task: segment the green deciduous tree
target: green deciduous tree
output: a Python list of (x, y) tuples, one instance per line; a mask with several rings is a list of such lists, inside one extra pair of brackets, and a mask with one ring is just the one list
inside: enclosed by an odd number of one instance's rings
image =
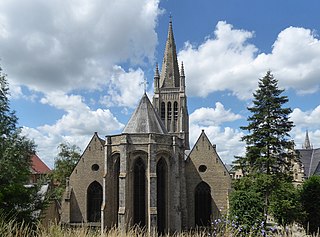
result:
[(283, 107), (288, 101), (287, 96), (282, 96), (283, 90), (278, 89), (278, 83), (269, 70), (264, 77), (259, 80), (259, 87), (253, 94), (253, 106), (248, 108), (252, 115), (247, 118), (249, 125), (241, 127), (241, 129), (247, 131), (247, 135), (242, 137), (242, 141), (246, 141), (246, 152), (244, 157), (236, 157), (235, 163), (244, 173), (244, 175), (253, 180), (254, 183), (259, 183), (259, 187), (264, 187), (256, 190), (260, 193), (264, 200), (263, 214), (266, 219), (270, 203), (270, 197), (273, 191), (277, 189), (282, 182), (290, 182), (290, 169), (293, 161), (296, 157), (293, 151), (294, 147), (294, 143), (290, 138), (289, 133), (293, 127), (293, 122), (288, 119), (292, 109)]
[(55, 160), (54, 169), (52, 173), (52, 176), (54, 180), (58, 185), (57, 189), (56, 190), (56, 197), (60, 200), (65, 189), (66, 185), (66, 181), (67, 179), (71, 174), (76, 165), (80, 158), (80, 149), (78, 146), (65, 143), (62, 143), (58, 146), (59, 152)]
[(306, 216), (304, 224), (305, 224), (305, 228), (309, 230), (313, 234), (318, 232), (320, 227), (320, 176), (312, 176), (304, 182), (302, 187), (300, 196), (303, 209), (306, 213)]
[(18, 221), (30, 221), (34, 218), (31, 213), (38, 207), (35, 202), (37, 195), (36, 187), (25, 188), (30, 177), (31, 163), (31, 155), (34, 153), (35, 147), (34, 143), (25, 137), (21, 135), (21, 130), (17, 126), (18, 119), (16, 116), (14, 111), (11, 111), (9, 101), (9, 87), (6, 77), (0, 67), (0, 212), (3, 212), (5, 217), (10, 217), (14, 216)]
[(277, 223), (283, 226), (286, 226), (295, 222), (295, 221), (299, 221), (303, 220), (305, 216), (305, 212), (303, 211), (302, 204), (300, 200), (299, 189), (295, 188), (292, 182), (284, 181), (278, 183), (277, 187), (272, 194), (270, 198), (270, 210)]

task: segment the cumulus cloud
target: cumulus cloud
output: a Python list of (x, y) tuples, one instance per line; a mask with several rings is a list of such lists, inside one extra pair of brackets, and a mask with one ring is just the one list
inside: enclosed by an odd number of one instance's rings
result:
[(226, 110), (221, 102), (217, 102), (215, 105), (215, 108), (200, 108), (196, 110), (190, 114), (190, 126), (189, 130), (190, 134), (190, 144), (192, 148), (199, 136), (202, 129), (204, 129), (206, 134), (210, 140), (212, 144), (216, 144), (217, 150), (221, 159), (226, 163), (230, 164), (234, 158), (235, 155), (244, 155), (244, 150), (245, 144), (239, 141), (244, 134), (240, 131), (229, 127), (223, 127), (223, 122), (229, 122), (241, 119), (241, 115), (233, 113), (230, 109)]
[(46, 124), (35, 128), (23, 127), (23, 133), (30, 138), (33, 139), (38, 146), (39, 154), (52, 168), (57, 146), (63, 141), (66, 141), (78, 145), (82, 150), (94, 132), (98, 132), (103, 137), (108, 134), (121, 130), (125, 126), (116, 119), (109, 109), (103, 109), (91, 110), (84, 102), (82, 97), (78, 95), (67, 95), (60, 92), (54, 92), (41, 99), (42, 103), (51, 105), (66, 112), (55, 124), (50, 125)]
[(218, 91), (230, 91), (240, 99), (247, 99), (251, 97), (253, 91), (257, 88), (257, 84), (258, 79), (265, 75), (267, 70), (271, 70), (278, 80), (281, 87), (294, 89), (298, 93), (314, 93), (319, 91), (318, 75), (320, 74), (320, 68), (317, 66), (320, 62), (320, 43), (313, 31), (304, 28), (292, 27), (287, 28), (280, 32), (273, 45), (271, 53), (268, 54), (259, 52), (258, 48), (248, 41), (254, 36), (254, 33), (244, 30), (234, 29), (232, 25), (220, 20), (216, 26), (213, 37), (209, 36), (203, 43), (197, 46), (191, 44), (187, 42), (184, 48), (179, 53), (179, 58), (184, 62), (187, 79), (187, 88), (190, 95), (206, 97), (209, 94)]
[(143, 94), (144, 72), (140, 68), (136, 70), (130, 69), (129, 72), (125, 72), (120, 66), (114, 66), (114, 72), (112, 76), (106, 92), (106, 95), (101, 98), (101, 103), (107, 106), (124, 106), (133, 108), (137, 103), (139, 98)]
[(216, 102), (215, 106), (217, 107), (213, 108), (205, 108), (203, 107), (195, 110), (190, 116), (190, 120), (192, 123), (196, 123), (200, 125), (206, 126), (215, 125), (219, 125), (224, 122), (229, 122), (237, 120), (241, 118), (241, 116), (237, 114), (232, 113), (230, 109), (226, 110), (221, 102)]
[(76, 1), (72, 0), (57, 0), (53, 1), (27, 0), (22, 2), (17, 0), (5, 0), (0, 2), (0, 33), (0, 52), (3, 64), (14, 83), (26, 86), (30, 89), (46, 93), (55, 90), (70, 91), (76, 89), (96, 89), (109, 83), (114, 66), (124, 62), (132, 64), (142, 64), (146, 61), (152, 61), (154, 57), (154, 52), (157, 42), (157, 36), (154, 30), (156, 23), (157, 17), (161, 12), (158, 7), (159, 0), (137, 0), (129, 1), (121, 0), (117, 1), (87, 0)]
[(299, 108), (295, 108), (293, 111), (290, 116), (292, 121), (294, 122), (295, 126), (292, 131), (292, 136), (296, 144), (297, 148), (301, 148), (303, 143), (304, 143), (306, 130), (308, 130), (309, 136), (311, 142), (314, 146), (316, 148), (320, 147), (320, 129), (319, 125), (320, 111), (320, 105), (318, 106), (312, 110), (307, 111), (303, 111)]

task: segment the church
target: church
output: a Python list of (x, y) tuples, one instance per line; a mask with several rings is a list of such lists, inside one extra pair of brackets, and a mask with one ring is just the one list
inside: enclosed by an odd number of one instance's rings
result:
[(139, 226), (149, 232), (169, 233), (207, 225), (213, 220), (227, 213), (228, 207), (228, 199), (231, 188), (231, 178), (227, 169), (217, 153), (215, 145), (211, 143), (203, 130), (199, 132), (199, 138), (191, 149), (189, 145), (189, 118), (188, 114), (184, 65), (178, 63), (171, 19), (170, 21), (161, 72), (156, 65), (154, 77), (154, 95), (151, 102), (146, 94), (143, 95), (138, 105), (121, 134), (107, 136), (103, 139), (95, 132), (69, 178), (62, 202), (61, 223), (69, 225), (81, 225), (101, 226), (102, 230), (114, 227), (125, 229), (135, 226)]

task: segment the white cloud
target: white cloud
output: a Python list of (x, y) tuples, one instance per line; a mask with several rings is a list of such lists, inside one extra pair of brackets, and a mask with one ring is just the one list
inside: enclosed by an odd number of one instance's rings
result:
[(52, 167), (55, 155), (57, 154), (57, 147), (61, 142), (66, 141), (77, 145), (83, 149), (94, 132), (98, 132), (103, 137), (106, 135), (122, 129), (124, 125), (120, 123), (108, 109), (102, 109), (92, 110), (83, 102), (83, 98), (78, 95), (66, 95), (61, 92), (56, 92), (49, 94), (44, 98), (42, 98), (41, 102), (55, 107), (56, 108), (64, 110), (66, 112), (56, 123), (51, 125), (47, 124), (35, 128), (23, 127), (23, 133), (35, 141), (38, 146), (39, 155)]
[(240, 99), (247, 99), (251, 97), (258, 84), (258, 79), (265, 75), (267, 70), (271, 70), (278, 80), (281, 87), (288, 88), (292, 88), (301, 94), (306, 93), (314, 93), (319, 91), (318, 75), (320, 75), (320, 43), (316, 36), (311, 30), (297, 27), (289, 27), (280, 32), (274, 44), (270, 54), (260, 53), (256, 46), (248, 42), (253, 36), (253, 32), (249, 32), (245, 30), (234, 29), (233, 26), (224, 22), (218, 22), (214, 33), (214, 37), (207, 37), (205, 41), (197, 47), (187, 42), (183, 50), (179, 51), (179, 59), (184, 62), (187, 81), (187, 88), (190, 95), (206, 97), (211, 92), (229, 90)]
[(190, 115), (190, 119), (191, 123), (196, 123), (200, 125), (206, 126), (215, 125), (219, 125), (224, 122), (229, 122), (237, 120), (241, 118), (241, 116), (237, 114), (232, 113), (230, 109), (226, 110), (221, 102), (216, 102), (215, 106), (217, 107), (213, 108), (201, 108), (197, 109)]
[(101, 98), (101, 103), (107, 106), (124, 106), (133, 108), (138, 102), (139, 98), (143, 95), (143, 91), (144, 73), (140, 68), (136, 70), (130, 69), (129, 72), (125, 72), (120, 66), (114, 66), (113, 71), (114, 71), (110, 81), (106, 95)]
[(295, 126), (292, 131), (291, 134), (296, 144), (296, 148), (301, 148), (303, 143), (304, 143), (306, 130), (308, 130), (309, 136), (311, 142), (314, 146), (314, 148), (319, 148), (320, 146), (320, 124), (319, 120), (320, 116), (320, 105), (318, 106), (312, 110), (308, 111), (303, 111), (299, 108), (295, 108), (291, 114), (290, 116), (292, 121), (294, 122)]
[(71, 91), (75, 89), (100, 89), (102, 84), (107, 86), (113, 73), (113, 66), (122, 63), (143, 64), (147, 61), (153, 61), (155, 48), (157, 43), (157, 37), (155, 30), (157, 18), (161, 11), (158, 7), (159, 0), (137, 0), (129, 1), (121, 0), (115, 1), (109, 0), (105, 1), (99, 0), (58, 0), (52, 1), (30, 0), (21, 1), (15, 0), (3, 0), (0, 4), (0, 32), (6, 32), (0, 38), (0, 53), (3, 65), (14, 84), (26, 85), (29, 89), (46, 93), (56, 90)]
[(225, 109), (222, 103), (218, 102), (215, 104), (215, 108), (200, 108), (196, 110), (190, 114), (190, 126), (189, 130), (190, 134), (190, 144), (192, 148), (199, 136), (202, 129), (204, 129), (206, 134), (210, 140), (212, 144), (216, 144), (218, 153), (223, 162), (230, 164), (233, 160), (235, 155), (240, 155), (244, 154), (244, 143), (239, 141), (244, 134), (238, 130), (228, 127), (224, 127), (222, 126), (224, 122), (229, 122), (237, 120), (241, 118), (241, 116)]

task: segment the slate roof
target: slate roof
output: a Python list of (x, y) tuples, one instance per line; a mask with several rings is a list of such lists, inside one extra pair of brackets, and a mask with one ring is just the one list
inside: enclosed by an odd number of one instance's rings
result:
[(316, 174), (319, 175), (320, 173), (320, 148), (316, 148), (318, 149), (297, 149), (298, 153), (299, 151), (300, 159), (304, 167), (305, 177), (309, 177)]
[(168, 133), (164, 125), (159, 116), (152, 105), (148, 97), (145, 93), (140, 101), (139, 105), (138, 106), (132, 115), (129, 121), (123, 131), (123, 133), (133, 134), (138, 133), (149, 133), (166, 134)]

